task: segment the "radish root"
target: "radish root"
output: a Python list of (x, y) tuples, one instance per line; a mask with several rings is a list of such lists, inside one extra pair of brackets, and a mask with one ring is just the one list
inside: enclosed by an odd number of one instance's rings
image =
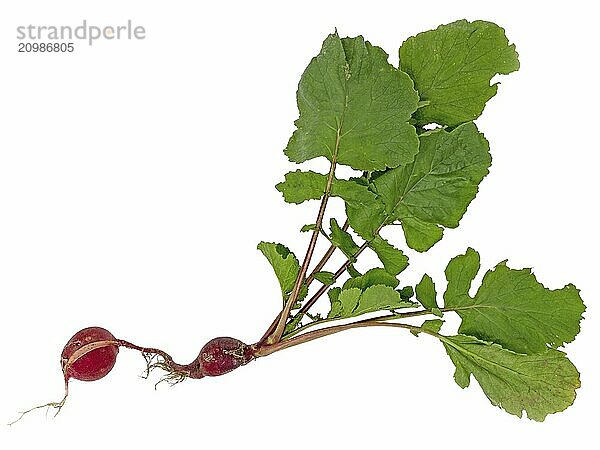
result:
[(166, 372), (155, 385), (155, 390), (161, 382), (166, 382), (171, 386), (172, 386), (183, 381), (189, 377), (189, 371), (173, 368), (172, 361), (157, 353), (142, 352), (142, 355), (146, 361), (146, 369), (142, 378), (147, 379), (152, 371), (155, 369), (160, 369)]
[(55, 408), (56, 410), (54, 417), (56, 417), (65, 403), (67, 399), (68, 395), (68, 383), (65, 379), (65, 393), (63, 398), (58, 402), (51, 402), (41, 405), (33, 407), (25, 411), (20, 412), (20, 416), (15, 420), (7, 424), (10, 426), (20, 421), (23, 417), (29, 413), (38, 409), (47, 408)]

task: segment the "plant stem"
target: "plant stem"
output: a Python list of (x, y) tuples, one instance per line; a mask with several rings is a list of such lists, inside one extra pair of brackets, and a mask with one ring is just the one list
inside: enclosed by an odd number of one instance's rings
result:
[[(330, 287), (330, 285), (323, 285), (313, 296), (309, 301), (304, 304), (297, 314), (301, 314), (304, 315), (316, 302)], [(385, 220), (373, 234), (373, 238), (367, 241), (365, 241), (353, 256), (353, 259), (356, 259), (370, 244), (375, 237), (378, 236), (385, 223)], [(352, 262), (350, 258), (335, 272), (333, 277), (335, 282), (345, 271)]]
[[(326, 252), (322, 258), (317, 264), (311, 273), (306, 280), (307, 288), (311, 284), (315, 277), (316, 273), (320, 272), (335, 251), (337, 247), (332, 244)], [(349, 222), (350, 221), (346, 220), (342, 228), (343, 231), (347, 231), (349, 227)]]
[[(303, 316), (330, 287), (329, 285), (322, 285), (320, 289), (304, 304), (297, 314), (302, 314)], [(347, 259), (345, 263), (334, 273), (333, 277), (334, 281), (338, 279), (346, 270), (351, 263), (351, 259)], [(370, 242), (368, 241), (361, 246), (354, 256), (354, 258), (358, 257), (368, 246)]]
[[(332, 245), (307, 279), (306, 283), (307, 288), (314, 279), (314, 275), (324, 266), (335, 250), (336, 247)], [(328, 287), (327, 285), (322, 285), (317, 293), (308, 301), (309, 305), (302, 308), (297, 314), (301, 314), (304, 315), (313, 304), (327, 291)], [(281, 316), (281, 312), (274, 320), (261, 338), (256, 344), (260, 347), (274, 331), (279, 322)], [(334, 281), (341, 276), (351, 262), (349, 259), (344, 264), (334, 275)], [(347, 230), (350, 224), (347, 219), (342, 229)], [(359, 248), (359, 249), (354, 257), (357, 257), (364, 249)]]
[(334, 177), (336, 164), (337, 152), (339, 148), (340, 137), (340, 128), (337, 129), (335, 151), (333, 152), (329, 174), (324, 194), (322, 199), (317, 218), (315, 227), (304, 260), (297, 278), (295, 286), (282, 311), (279, 317), (274, 331), (267, 339), (268, 344), (273, 344), (281, 340), (288, 317), (293, 306), (296, 302), (303, 284), (305, 280), (305, 276), (312, 257), (321, 228)]
[(431, 335), (436, 335), (438, 334), (420, 327), (402, 323), (391, 323), (374, 319), (369, 320), (357, 322), (316, 330), (300, 335), (288, 340), (281, 341), (272, 345), (268, 345), (258, 348), (254, 355), (258, 357), (266, 356), (275, 352), (317, 339), (323, 337), (343, 331), (355, 328), (359, 328), (373, 326), (382, 326), (402, 328), (415, 331), (424, 332)]
[[(403, 313), (398, 313), (382, 316), (364, 320), (373, 321), (373, 320), (380, 321), (388, 321), (407, 318), (420, 316), (425, 315), (434, 314), (428, 310), (419, 310)], [(288, 340), (293, 337), (317, 325), (320, 325), (334, 321), (339, 321), (339, 318), (327, 318), (320, 320), (311, 322), (304, 325), (298, 328), (284, 337), (284, 340)]]

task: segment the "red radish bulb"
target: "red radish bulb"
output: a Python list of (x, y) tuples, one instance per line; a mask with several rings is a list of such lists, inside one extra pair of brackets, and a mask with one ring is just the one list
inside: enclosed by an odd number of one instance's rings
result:
[(218, 337), (211, 340), (203, 346), (198, 356), (194, 362), (189, 365), (191, 378), (201, 378), (206, 375), (210, 377), (223, 375), (237, 368), (246, 364), (255, 358), (252, 347), (235, 338), (227, 337)]
[(89, 327), (79, 331), (68, 341), (63, 350), (61, 356), (62, 369), (66, 380), (73, 378), (83, 381), (95, 381), (100, 379), (107, 375), (115, 365), (117, 355), (119, 350), (116, 338), (106, 329), (99, 327)]

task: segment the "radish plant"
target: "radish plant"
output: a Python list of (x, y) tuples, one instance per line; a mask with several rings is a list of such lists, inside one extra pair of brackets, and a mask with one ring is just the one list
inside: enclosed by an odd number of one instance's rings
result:
[[(446, 267), (447, 288), (441, 297), (431, 277), (425, 274), (416, 286), (399, 287), (402, 274), (410, 262), (406, 253), (380, 235), (385, 226), (400, 225), (408, 251), (425, 252), (443, 238), (444, 229), (457, 227), (492, 164), (488, 142), (474, 123), (499, 87), (490, 80), (498, 74), (508, 74), (519, 69), (518, 54), (501, 27), (489, 22), (460, 20), (408, 38), (400, 47), (398, 69), (388, 62), (388, 54), (359, 36), (342, 38), (335, 32), (326, 38), (319, 53), (309, 63), (300, 80), (297, 95), (299, 114), (295, 129), (283, 153), (296, 164), (322, 157), (330, 163), (326, 173), (301, 170), (290, 171), (276, 187), (286, 202), (300, 204), (311, 200), (320, 201), (317, 217), (301, 230), (311, 235), (302, 263), (285, 245), (262, 241), (257, 247), (271, 264), (281, 288), (283, 306), (257, 343), (249, 344), (224, 336), (209, 341), (191, 364), (178, 364), (163, 350), (142, 347), (114, 337), (109, 331), (95, 327), (79, 331), (61, 353), (65, 387), (71, 378), (90, 382), (103, 377), (113, 368), (120, 346), (141, 352), (147, 360), (147, 368), (164, 370), (164, 380), (174, 383), (187, 379), (221, 375), (272, 353), (338, 332), (363, 327), (393, 327), (439, 340), (455, 367), (454, 378), (459, 387), (466, 388), (474, 377), (491, 403), (517, 416), (539, 421), (572, 405), (580, 383), (577, 369), (558, 348), (575, 339), (585, 308), (576, 287), (570, 284), (556, 291), (545, 288), (528, 269), (512, 269), (504, 261), (487, 271), (474, 296), (468, 293), (480, 268), (479, 255), (472, 247), (451, 260)], [(325, 218), (329, 198), (340, 197), (345, 205), (345, 217)], [(374, 252), (382, 264), (360, 272), (356, 261), (366, 251)], [(457, 314), (462, 321), (456, 334), (441, 334), (445, 314)], [(327, 294), (330, 308), (326, 316), (313, 313), (310, 308)], [(330, 246), (321, 257), (314, 259), (317, 239), (326, 239)], [(333, 253), (341, 252), (346, 260), (340, 267), (330, 267)], [(342, 179), (337, 168), (344, 165), (356, 171), (354, 177)], [(424, 321), (418, 326), (410, 323), (422, 315)], [(43, 406), (62, 407), (65, 400)]]

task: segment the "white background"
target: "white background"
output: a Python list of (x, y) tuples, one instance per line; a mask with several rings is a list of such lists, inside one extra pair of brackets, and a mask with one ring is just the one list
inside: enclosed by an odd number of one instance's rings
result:
[[(139, 354), (122, 349), (114, 371), (97, 383), (72, 382), (68, 404), (54, 421), (38, 410), (12, 428), (0, 426), (0, 446), (7, 449), (206, 448), (436, 448), (593, 448), (598, 400), (598, 318), (597, 129), (598, 79), (591, 62), (597, 59), (597, 16), (591, 13), (592, 2), (416, 2), (346, 1), (260, 2), (106, 1), (1, 2), (0, 21), (0, 337), (3, 349), (0, 376), (0, 422), (10, 422), (21, 409), (62, 397), (59, 352), (75, 330), (100, 324), (121, 338), (165, 349), (181, 362), (191, 361), (207, 339), (228, 334), (250, 343), (258, 339), (280, 306), (277, 281), (256, 246), (261, 239), (285, 243), (302, 257), (309, 236), (297, 231), (315, 218), (318, 204), (286, 205), (273, 185), (294, 167), (282, 153), (297, 116), (294, 93), (301, 73), (327, 34), (337, 27), (341, 35), (362, 35), (386, 50), (396, 65), (398, 45), (411, 35), (460, 18), (492, 20), (503, 26), (520, 53), (521, 71), (506, 77), (477, 124), (490, 141), (494, 160), (491, 172), (461, 223), (427, 254), (408, 252), (413, 266), (402, 275), (403, 284), (414, 284), (426, 270), (443, 290), (446, 261), (470, 245), (479, 250), (485, 270), (505, 258), (513, 268), (533, 267), (540, 281), (554, 289), (571, 282), (579, 287), (588, 308), (579, 338), (566, 349), (581, 373), (582, 386), (574, 406), (539, 423), (514, 417), (490, 405), (475, 381), (464, 391), (452, 381), (453, 366), (438, 341), (388, 329), (354, 330), (272, 355), (224, 377), (153, 388), (155, 380), (141, 380), (144, 363)], [(83, 19), (95, 25), (121, 25), (129, 19), (148, 30), (144, 41), (77, 42), (72, 54), (17, 54), (17, 25), (79, 25)], [(402, 246), (399, 228), (383, 234)], [(324, 171), (323, 160), (304, 166)], [(456, 321), (449, 321), (444, 328), (451, 333)], [(332, 212), (342, 210), (334, 198)]]

